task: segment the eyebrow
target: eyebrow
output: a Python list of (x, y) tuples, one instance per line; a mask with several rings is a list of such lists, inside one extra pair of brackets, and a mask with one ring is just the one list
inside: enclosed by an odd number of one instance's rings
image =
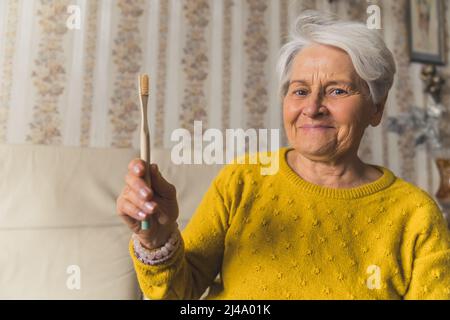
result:
[[(343, 85), (342, 84), (350, 87), (354, 87), (355, 86), (353, 83), (346, 80), (332, 80), (328, 82), (327, 81), (326, 86), (339, 84)], [(299, 79), (297, 80), (293, 80), (289, 82), (289, 86), (294, 83), (298, 83), (306, 85), (308, 85), (311, 83), (308, 81)]]

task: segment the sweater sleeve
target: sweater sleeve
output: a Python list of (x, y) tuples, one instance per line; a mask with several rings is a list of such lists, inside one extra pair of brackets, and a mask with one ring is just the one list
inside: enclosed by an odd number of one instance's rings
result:
[(450, 300), (450, 236), (447, 224), (439, 208), (436, 203), (432, 201), (420, 208), (415, 223), (417, 234), (415, 238), (413, 267), (410, 282), (406, 293), (403, 299), (412, 299), (416, 300), (431, 299), (441, 299)]
[(150, 266), (143, 263), (136, 258), (132, 243), (129, 248), (140, 287), (146, 297), (152, 299), (198, 299), (213, 282), (220, 270), (224, 251), (224, 242), (229, 220), (229, 207), (228, 202), (223, 196), (219, 189), (223, 188), (227, 173), (225, 167), (213, 181), (204, 196), (199, 206), (182, 233), (182, 242), (180, 247), (174, 255), (167, 261), (159, 265)]

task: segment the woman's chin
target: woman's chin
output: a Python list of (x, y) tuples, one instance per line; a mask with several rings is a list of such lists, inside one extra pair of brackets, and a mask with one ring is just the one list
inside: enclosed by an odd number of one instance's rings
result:
[(335, 149), (321, 145), (314, 146), (308, 145), (310, 146), (304, 146), (298, 145), (294, 147), (299, 153), (311, 159), (328, 159), (335, 153)]

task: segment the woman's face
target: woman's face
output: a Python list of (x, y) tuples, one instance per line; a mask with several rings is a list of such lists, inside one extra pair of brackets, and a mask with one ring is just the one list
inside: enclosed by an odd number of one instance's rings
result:
[(322, 45), (312, 45), (299, 52), (293, 62), (291, 78), (287, 93), (283, 102), (283, 113), (285, 130), (290, 143), (298, 152), (312, 160), (329, 160), (339, 158), (351, 152), (356, 153), (365, 129), (369, 124), (376, 126), (381, 120), (384, 103), (376, 106), (371, 102), (367, 85), (359, 78), (347, 53), (335, 47)]

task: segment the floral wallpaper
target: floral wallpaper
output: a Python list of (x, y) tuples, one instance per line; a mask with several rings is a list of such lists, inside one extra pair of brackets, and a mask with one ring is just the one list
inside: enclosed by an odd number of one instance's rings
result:
[(111, 145), (115, 147), (132, 147), (131, 137), (138, 128), (140, 121), (140, 113), (138, 101), (129, 93), (135, 91), (137, 80), (137, 75), (141, 70), (141, 63), (143, 54), (141, 45), (143, 41), (140, 32), (139, 23), (142, 18), (144, 10), (144, 0), (118, 0), (117, 5), (119, 8), (118, 28), (116, 36), (114, 40), (112, 51), (112, 58), (114, 66), (117, 71), (114, 80), (113, 95), (111, 99), (112, 104), (109, 113), (112, 129), (113, 136)]
[(211, 16), (209, 1), (205, 0), (193, 1), (185, 0), (183, 3), (183, 11), (187, 24), (187, 28), (185, 38), (185, 44), (183, 50), (184, 55), (181, 62), (186, 80), (186, 84), (183, 97), (181, 104), (181, 110), (179, 117), (181, 126), (193, 131), (194, 120), (203, 121), (203, 126), (207, 126), (207, 102), (206, 98), (205, 85), (208, 79), (209, 60), (207, 40)]
[(223, 25), (222, 48), (223, 58), (222, 63), (223, 67), (222, 80), (222, 119), (221, 128), (223, 129), (230, 128), (230, 105), (231, 101), (230, 97), (231, 91), (231, 49), (232, 33), (231, 35), (232, 27), (232, 12), (233, 0), (224, 0), (223, 19)]
[(167, 37), (170, 19), (169, 2), (167, 1), (161, 1), (158, 12), (159, 16), (158, 37), (158, 51), (157, 56), (158, 66), (156, 81), (156, 92), (153, 94), (156, 95), (156, 103), (155, 122), (159, 124), (155, 129), (155, 133), (152, 137), (152, 141), (156, 147), (164, 147), (164, 118), (165, 116), (164, 109), (166, 89), (165, 85), (167, 77), (166, 75), (167, 65), (167, 52), (168, 48)]
[(265, 16), (268, 6), (267, 0), (246, 0), (249, 10), (252, 14), (248, 17), (246, 25), (244, 45), (248, 63), (246, 76), (244, 97), (247, 110), (247, 127), (252, 128), (264, 128), (264, 120), (266, 112), (268, 108), (267, 76), (265, 70), (268, 57), (268, 51), (267, 28)]
[(8, 8), (3, 11), (6, 16), (3, 20), (5, 26), (4, 30), (3, 45), (3, 58), (1, 71), (1, 78), (2, 80), (0, 88), (0, 141), (6, 141), (6, 129), (9, 109), (7, 106), (11, 97), (12, 77), (13, 67), (13, 61), (15, 50), (15, 45), (17, 34), (18, 3), (12, 0), (8, 0)]
[(67, 75), (64, 63), (66, 58), (63, 48), (63, 42), (68, 30), (66, 26), (60, 23), (64, 18), (69, 1), (59, 1), (56, 3), (46, 0), (41, 0), (37, 6), (36, 15), (38, 22), (38, 26), (42, 31), (37, 50), (37, 54), (31, 73), (31, 77), (34, 86), (37, 92), (33, 107), (33, 119), (29, 126), (29, 130), (26, 135), (26, 141), (38, 144), (61, 144), (61, 126), (60, 111), (58, 108), (58, 102), (61, 96), (64, 92), (65, 79)]
[[(396, 29), (400, 31), (395, 34), (396, 45), (394, 48), (394, 54), (396, 59), (398, 74), (397, 72), (396, 93), (397, 105), (400, 112), (406, 112), (412, 103), (412, 87), (409, 73), (408, 40), (406, 36), (407, 32), (406, 25), (397, 20), (396, 22)], [(401, 155), (404, 160), (402, 168), (402, 175), (406, 177), (409, 180), (414, 181), (415, 177), (414, 164), (411, 160), (415, 158), (415, 151), (412, 132), (408, 132), (400, 137), (399, 138), (399, 147)], [(406, 0), (402, 0), (400, 1), (396, 1), (392, 8), (394, 16), (402, 16), (406, 4)]]
[[(204, 128), (281, 128), (280, 141), (283, 146), (287, 143), (283, 128), (280, 102), (277, 98), (277, 81), (275, 71), (277, 52), (286, 39), (291, 24), (299, 13), (306, 9), (333, 11), (344, 18), (362, 21), (367, 19), (366, 8), (373, 3), (381, 8), (382, 27), (379, 31), (394, 54), (398, 70), (381, 125), (367, 130), (359, 151), (363, 160), (388, 167), (397, 175), (420, 186), (431, 193), (436, 191), (438, 174), (429, 150), (413, 148), (411, 131), (399, 137), (387, 131), (386, 118), (423, 104), (423, 94), (419, 75), (421, 64), (409, 62), (406, 0), (392, 1), (386, 0), (90, 0), (1, 0), (0, 7), (0, 143), (26, 143), (96, 147), (137, 147), (140, 118), (137, 89), (137, 75), (142, 71), (150, 74), (149, 120), (153, 146), (168, 148), (172, 146), (171, 133), (175, 128), (185, 128), (192, 132), (194, 120), (201, 120)], [(450, 109), (450, 68), (448, 64), (438, 69), (448, 79), (441, 96), (444, 105)], [(80, 28), (68, 28), (69, 6), (79, 7)], [(450, 112), (443, 115), (441, 127), (450, 146)], [(450, 7), (445, 0), (445, 28), (449, 27)], [(450, 39), (447, 31), (447, 48)]]
[(89, 146), (89, 140), (91, 125), (91, 121), (93, 106), (94, 84), (94, 73), (96, 62), (96, 58), (95, 51), (96, 53), (98, 35), (96, 31), (97, 26), (96, 22), (98, 11), (98, 7), (96, 1), (89, 1), (88, 6), (87, 15), (85, 24), (86, 26), (86, 45), (84, 53), (85, 54), (84, 63), (84, 77), (81, 117), (80, 146), (85, 147)]

